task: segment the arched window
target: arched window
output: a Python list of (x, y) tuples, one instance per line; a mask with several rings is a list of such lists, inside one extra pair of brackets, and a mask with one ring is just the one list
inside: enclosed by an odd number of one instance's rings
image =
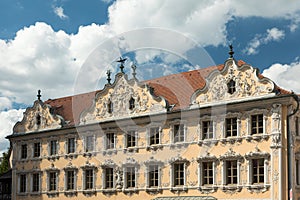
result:
[(132, 96), (129, 101), (129, 109), (132, 110), (135, 108), (135, 100)]
[(236, 91), (235, 82), (235, 81), (231, 79), (228, 83), (227, 85), (228, 89), (228, 93), (232, 94)]
[(113, 111), (113, 103), (111, 101), (110, 99), (107, 105), (108, 113), (112, 113)]

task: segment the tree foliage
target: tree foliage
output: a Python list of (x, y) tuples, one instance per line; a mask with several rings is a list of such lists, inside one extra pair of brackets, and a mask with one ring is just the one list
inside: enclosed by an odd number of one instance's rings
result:
[(7, 152), (3, 152), (2, 157), (3, 155), (0, 165), (0, 175), (1, 175), (6, 172), (10, 169), (9, 160), (10, 155), (10, 151), (9, 148)]

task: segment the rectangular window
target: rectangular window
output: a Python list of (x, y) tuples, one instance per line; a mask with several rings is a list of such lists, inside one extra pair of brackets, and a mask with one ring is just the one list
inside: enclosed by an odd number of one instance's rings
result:
[(152, 127), (154, 128), (150, 128), (150, 145), (155, 145), (160, 143), (159, 131), (159, 127)]
[(135, 167), (127, 167), (126, 170), (126, 188), (134, 188), (135, 186)]
[(26, 178), (26, 174), (21, 174), (19, 178), (20, 178), (20, 183), (19, 192), (21, 193), (25, 193), (26, 191), (26, 185), (27, 181)]
[(259, 184), (264, 183), (264, 159), (262, 158), (260, 159), (253, 159), (252, 162), (252, 184)]
[(22, 146), (21, 144), (21, 159), (26, 159), (27, 157), (27, 144), (23, 144)]
[(49, 191), (55, 191), (57, 190), (56, 186), (57, 188), (57, 173), (55, 172), (49, 172)]
[(110, 189), (114, 187), (114, 177), (113, 168), (105, 168), (105, 189)]
[(232, 160), (230, 161), (226, 161), (226, 176), (227, 176), (226, 180), (226, 184), (228, 185), (233, 184), (237, 184), (237, 162), (236, 160)]
[(213, 137), (213, 122), (211, 121), (203, 121), (202, 124), (202, 137), (203, 141), (205, 139), (212, 139)]
[(149, 168), (148, 177), (149, 175), (149, 187), (158, 187), (159, 185), (159, 169), (158, 165), (150, 165)]
[(106, 149), (114, 149), (115, 147), (115, 134), (113, 133), (107, 133), (106, 136)]
[(174, 143), (179, 142), (184, 142), (184, 125), (182, 124), (178, 124), (174, 125), (174, 134), (173, 132), (174, 136), (173, 134), (174, 139)]
[(85, 190), (92, 189), (93, 189), (94, 185), (94, 178), (93, 169), (89, 169), (85, 170)]
[(175, 163), (174, 166), (173, 176), (174, 180), (174, 184), (175, 188), (177, 186), (184, 186), (185, 173), (184, 164), (185, 163)]
[(93, 152), (94, 150), (94, 136), (88, 136), (86, 137), (85, 146), (85, 152)]
[(263, 114), (258, 114), (260, 115), (252, 115), (251, 118), (251, 134), (263, 134)]
[(57, 153), (57, 140), (54, 140), (50, 141), (50, 155), (56, 155)]
[(32, 175), (32, 192), (39, 192), (40, 190), (40, 175), (39, 173), (35, 173), (33, 174)]
[(136, 145), (136, 134), (135, 136), (136, 132), (134, 131), (128, 131), (127, 134), (127, 147), (135, 147)]
[(67, 152), (68, 154), (76, 152), (75, 151), (75, 138), (68, 138), (67, 145)]
[(212, 185), (213, 183), (213, 178), (214, 174), (213, 169), (213, 162), (203, 162), (202, 165), (202, 185)]
[(227, 118), (226, 121), (226, 137), (230, 137), (237, 136), (237, 118)]
[(34, 148), (33, 157), (38, 158), (36, 157), (40, 157), (40, 143), (38, 142), (36, 143), (34, 143)]
[(74, 190), (75, 188), (75, 171), (73, 170), (69, 170), (71, 171), (66, 171), (66, 180), (67, 182), (66, 181), (67, 190)]

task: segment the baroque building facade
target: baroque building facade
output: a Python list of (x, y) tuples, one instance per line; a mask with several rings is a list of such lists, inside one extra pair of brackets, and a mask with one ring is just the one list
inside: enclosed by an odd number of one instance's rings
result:
[(123, 63), (121, 63), (121, 72), (117, 73), (113, 84), (108, 73), (108, 82), (102, 90), (73, 96), (43, 101), (39, 91), (38, 98), (33, 105), (25, 110), (23, 119), (14, 126), (12, 134), (8, 138), (12, 145), (12, 199), (123, 199), (187, 200), (208, 199), (276, 199), (281, 200), (288, 199), (288, 192), (295, 199), (300, 198), (300, 158), (299, 107), (298, 96), (279, 87), (271, 80), (261, 75), (258, 70), (242, 61), (236, 61), (232, 56), (224, 64), (140, 82), (135, 77), (135, 66), (133, 66), (133, 78), (129, 79), (123, 71)]

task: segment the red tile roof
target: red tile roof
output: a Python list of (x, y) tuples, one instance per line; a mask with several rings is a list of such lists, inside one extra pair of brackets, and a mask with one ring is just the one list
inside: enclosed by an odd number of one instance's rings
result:
[[(154, 89), (154, 95), (163, 97), (168, 101), (169, 105), (174, 105), (173, 110), (183, 109), (188, 107), (190, 103), (190, 99), (192, 95), (195, 91), (204, 87), (206, 82), (205, 80), (212, 71), (216, 70), (220, 70), (220, 71), (224, 68), (224, 64), (220, 64), (222, 65), (208, 67), (203, 69), (199, 69), (191, 71), (174, 74), (149, 80), (142, 82), (147, 84)], [(51, 105), (54, 109), (57, 114), (62, 116), (70, 127), (79, 123), (80, 114), (91, 106), (95, 97), (95, 94), (101, 90), (91, 92), (72, 96), (55, 99), (49, 99), (44, 103)], [(289, 94), (289, 92), (280, 88), (277, 86), (275, 88), (280, 90), (282, 94)], [(238, 61), (237, 64), (240, 67), (246, 63), (243, 61)], [(264, 78), (260, 73), (258, 78)]]

